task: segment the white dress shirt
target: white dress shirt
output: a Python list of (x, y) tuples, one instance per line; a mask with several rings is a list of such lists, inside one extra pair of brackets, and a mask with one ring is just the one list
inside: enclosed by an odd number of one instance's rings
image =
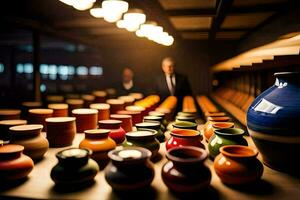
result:
[(132, 80), (127, 83), (123, 82), (123, 87), (127, 90), (131, 89), (133, 86), (133, 81)]
[[(170, 92), (171, 95), (174, 95), (175, 93), (175, 89), (176, 83), (175, 74), (169, 75), (170, 74), (165, 74), (168, 88)], [(173, 84), (173, 88), (172, 86)]]

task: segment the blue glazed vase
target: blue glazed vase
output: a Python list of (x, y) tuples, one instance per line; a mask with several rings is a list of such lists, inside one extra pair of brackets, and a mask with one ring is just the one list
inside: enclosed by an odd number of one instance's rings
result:
[(299, 126), (300, 120), (300, 72), (281, 72), (279, 73), (275, 73), (276, 80), (275, 84), (257, 97), (249, 108), (247, 115), (247, 125), (249, 133), (258, 149), (262, 155), (265, 164), (274, 169), (295, 173), (299, 170), (300, 164), (297, 160), (299, 156), (300, 138), (300, 130)]

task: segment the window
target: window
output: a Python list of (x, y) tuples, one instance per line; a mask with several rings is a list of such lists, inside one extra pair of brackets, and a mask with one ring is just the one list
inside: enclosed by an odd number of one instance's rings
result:
[(33, 73), (33, 67), (32, 63), (25, 63), (24, 66), (24, 73), (29, 74)]
[(89, 70), (89, 74), (92, 75), (102, 75), (103, 73), (103, 68), (98, 66), (91, 66)]
[(0, 73), (3, 73), (5, 69), (5, 67), (3, 63), (0, 63)]
[(75, 70), (74, 66), (70, 66), (72, 65), (68, 66), (68, 75), (74, 75), (75, 74)]
[(17, 73), (21, 73), (19, 74), (24, 73), (24, 65), (20, 63), (19, 62), (16, 66), (16, 69)]
[(58, 68), (58, 74), (63, 76), (67, 76), (68, 74), (68, 66), (60, 65)]
[(76, 70), (76, 74), (79, 75), (88, 75), (88, 68), (84, 66), (78, 66)]
[(46, 75), (49, 73), (48, 66), (48, 64), (41, 64), (40, 67), (40, 73)]

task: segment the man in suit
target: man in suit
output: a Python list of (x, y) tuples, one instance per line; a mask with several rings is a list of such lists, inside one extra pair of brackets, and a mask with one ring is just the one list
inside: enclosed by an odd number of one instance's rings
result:
[(182, 105), (183, 97), (188, 95), (192, 95), (192, 91), (187, 77), (183, 75), (176, 72), (175, 71), (175, 64), (174, 60), (170, 57), (167, 57), (163, 59), (162, 64), (162, 68), (163, 74), (157, 77), (155, 84), (155, 90), (158, 95), (160, 95), (161, 99), (162, 100), (171, 95), (176, 96), (178, 100), (178, 109), (180, 110)]
[(119, 85), (117, 89), (119, 91), (117, 91), (119, 96), (126, 95), (130, 94), (128, 93), (141, 92), (140, 90), (134, 81), (134, 73), (132, 69), (128, 67), (125, 67), (122, 72), (122, 83), (120, 84)]

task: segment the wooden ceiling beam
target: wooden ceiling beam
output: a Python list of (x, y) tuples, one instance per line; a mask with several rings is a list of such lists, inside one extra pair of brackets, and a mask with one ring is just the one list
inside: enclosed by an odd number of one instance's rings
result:
[(223, 22), (231, 7), (233, 3), (233, 0), (220, 0), (218, 4), (216, 15), (213, 19), (211, 29), (209, 33), (209, 41), (214, 41), (216, 36), (216, 34), (219, 30)]
[(275, 3), (271, 4), (264, 4), (251, 6), (235, 7), (231, 7), (229, 11), (230, 14), (240, 14), (255, 13), (272, 12), (276, 12), (280, 11), (285, 7), (286, 3)]
[(166, 12), (168, 16), (197, 16), (212, 17), (216, 15), (216, 10), (214, 8), (210, 8), (208, 9), (176, 9), (168, 10), (164, 11)]

